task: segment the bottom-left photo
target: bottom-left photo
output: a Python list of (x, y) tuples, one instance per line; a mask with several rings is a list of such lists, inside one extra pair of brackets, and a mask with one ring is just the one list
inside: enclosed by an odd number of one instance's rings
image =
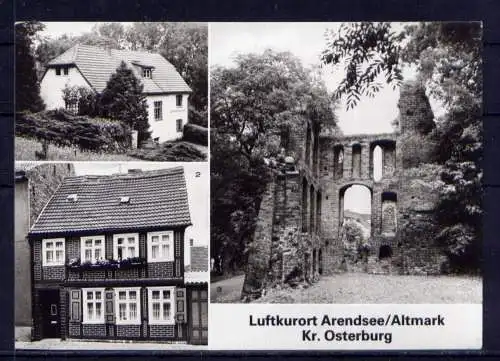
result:
[(204, 348), (208, 344), (209, 220), (209, 173), (207, 163), (89, 162), (82, 163), (16, 162), (15, 171), (15, 325), (16, 349), (156, 349), (167, 350)]

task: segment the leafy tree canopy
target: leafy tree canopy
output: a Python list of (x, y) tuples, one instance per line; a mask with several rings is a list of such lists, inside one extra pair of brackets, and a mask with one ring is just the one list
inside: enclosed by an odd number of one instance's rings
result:
[(132, 70), (128, 68), (123, 61), (111, 77), (102, 93), (100, 100), (101, 108), (105, 116), (114, 119), (122, 121), (133, 129), (138, 131), (139, 142), (143, 141), (149, 138), (150, 134), (148, 131), (149, 126), (148, 121), (147, 105), (145, 97), (142, 92), (143, 86), (135, 76)]
[(34, 39), (39, 31), (43, 30), (43, 24), (35, 21), (29, 21), (15, 24), (15, 40), (16, 62), (16, 111), (26, 111), (37, 112), (43, 110), (45, 106), (40, 96), (40, 89), (37, 77), (35, 61), (33, 54)]

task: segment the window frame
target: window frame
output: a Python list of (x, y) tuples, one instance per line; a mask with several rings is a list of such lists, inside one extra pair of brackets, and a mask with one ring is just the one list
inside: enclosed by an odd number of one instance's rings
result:
[(142, 77), (145, 78), (152, 79), (152, 68), (147, 67), (143, 67), (142, 70)]
[(67, 76), (68, 74), (69, 76), (69, 66), (65, 66), (61, 69), (63, 70), (63, 75)]
[[(82, 324), (105, 324), (105, 288), (82, 288)], [(93, 298), (91, 302), (95, 305), (95, 304), (100, 303), (101, 305), (101, 314), (99, 319), (94, 319), (90, 320), (88, 314), (88, 300), (87, 296), (88, 291), (93, 293)], [(96, 292), (101, 292), (101, 297), (99, 301), (96, 301)]]
[[(147, 287), (148, 295), (147, 293), (148, 317), (148, 325), (174, 325), (176, 321), (176, 292), (175, 294), (176, 286), (158, 286), (156, 287)], [(153, 320), (153, 301), (157, 301), (162, 305), (165, 303), (170, 303), (170, 319)], [(153, 300), (152, 293), (153, 295), (153, 291), (160, 291), (161, 298), (158, 300)], [(163, 299), (163, 291), (170, 291), (170, 299), (168, 300)], [(164, 307), (160, 306), (160, 315), (162, 315), (161, 309)]]
[[(114, 288), (115, 317), (115, 321), (116, 325), (141, 325), (141, 287), (121, 287), (119, 288)], [(130, 305), (132, 302), (129, 297), (130, 292), (136, 291), (136, 297), (135, 301), (136, 307), (136, 318), (133, 320), (128, 319), (126, 320), (120, 320), (120, 310), (119, 303), (126, 303), (126, 314), (130, 319)], [(126, 292), (126, 300), (119, 300), (119, 292)]]
[(135, 250), (135, 255), (132, 257), (128, 255), (128, 243), (126, 249), (127, 257), (122, 257), (121, 260), (132, 258), (139, 257), (139, 234), (137, 233), (125, 233), (123, 234), (113, 234), (113, 258), (114, 260), (118, 260), (118, 239), (121, 238), (128, 240), (128, 238), (134, 237), (135, 238), (135, 242), (134, 243), (136, 251)]
[(61, 76), (61, 72), (62, 68), (63, 67), (57, 66), (55, 68), (55, 75), (57, 76)]
[(183, 95), (181, 94), (177, 94), (176, 97), (176, 107), (181, 108), (179, 107), (183, 107)]
[(179, 119), (176, 119), (176, 130), (178, 133), (183, 131), (183, 121), (180, 117)]
[[(87, 262), (96, 263), (97, 259), (95, 257), (95, 252), (98, 247), (101, 251), (101, 259), (105, 259), (105, 236), (103, 235), (98, 235), (96, 236), (89, 236), (81, 237), (80, 240), (80, 255), (81, 263)], [(86, 259), (85, 255), (85, 251), (87, 248), (84, 242), (89, 240), (92, 240), (92, 247), (91, 245), (92, 252), (92, 258), (94, 259), (88, 260)], [(97, 247), (95, 245), (95, 240), (100, 240), (101, 242), (101, 246)]]
[[(163, 101), (161, 100), (154, 100), (153, 103), (153, 112), (154, 120), (157, 121), (162, 121), (163, 119)], [(157, 118), (157, 109), (159, 112), (158, 115), (159, 115)], [(159, 105), (158, 110), (157, 107), (157, 105)]]
[[(147, 263), (170, 262), (174, 262), (174, 231), (171, 230), (167, 231), (147, 232)], [(159, 238), (158, 246), (159, 244), (159, 251), (161, 248), (161, 246), (167, 242), (161, 240), (163, 235), (168, 235), (170, 239), (168, 242), (169, 248), (170, 248), (169, 257), (160, 257), (153, 259), (152, 256), (152, 250), (153, 246), (152, 241), (152, 237), (156, 236), (160, 237)]]
[[(42, 242), (42, 266), (64, 266), (66, 257), (65, 250), (65, 238), (52, 238), (48, 239), (43, 239)], [(58, 242), (62, 242), (62, 259), (59, 261), (56, 260), (56, 243)], [(47, 244), (49, 243), (53, 243), (53, 250), (52, 248), (53, 255), (53, 259), (50, 263), (47, 259)]]

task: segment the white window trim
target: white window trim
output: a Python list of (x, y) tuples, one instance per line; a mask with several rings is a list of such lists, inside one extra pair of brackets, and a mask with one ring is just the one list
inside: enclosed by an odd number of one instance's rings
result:
[[(148, 324), (153, 325), (174, 325), (176, 317), (176, 297), (175, 293), (176, 287), (174, 286), (168, 286), (164, 287), (148, 287)], [(153, 304), (152, 293), (154, 291), (160, 291), (160, 295), (164, 291), (170, 291), (171, 299), (170, 297), (171, 311), (171, 315), (170, 319), (166, 320), (153, 320), (153, 311), (152, 302)], [(159, 300), (163, 303), (165, 301)], [(161, 307), (160, 313), (162, 309)]]
[[(82, 315), (82, 324), (104, 324), (105, 316), (105, 288), (82, 288), (82, 306), (83, 310)], [(100, 299), (101, 307), (101, 317), (97, 320), (89, 320), (88, 317), (87, 296), (87, 292), (94, 292), (95, 297), (95, 292), (101, 292), (101, 301)], [(95, 304), (95, 299), (93, 301)]]
[[(176, 94), (176, 101), (175, 99), (176, 106), (177, 108), (181, 108), (184, 107), (184, 96), (181, 94)], [(180, 95), (181, 103), (180, 105), (177, 105), (177, 99)]]
[[(147, 233), (147, 262), (151, 263), (164, 262), (174, 262), (174, 231), (159, 231), (157, 232), (151, 232)], [(170, 241), (169, 240), (170, 250), (170, 257), (166, 257), (154, 259), (152, 259), (152, 242), (151, 240), (153, 236), (158, 236), (160, 240), (159, 245), (162, 245), (161, 238), (164, 235), (169, 235)]]
[[(128, 287), (128, 288), (114, 288), (115, 295), (114, 293), (115, 307), (115, 319), (117, 325), (141, 325), (141, 296), (140, 287), (131, 287), (133, 288)], [(135, 301), (137, 314), (136, 320), (120, 320), (119, 313), (120, 312), (119, 307), (119, 303), (124, 300), (119, 300), (119, 292), (123, 292), (123, 291), (127, 292), (127, 301), (126, 299), (127, 307), (126, 309), (129, 313), (129, 309), (128, 304), (132, 301), (128, 300), (129, 291), (136, 291), (137, 297)]]
[[(64, 266), (65, 264), (65, 238), (54, 238), (52, 239), (43, 239), (42, 242), (42, 266)], [(56, 259), (56, 252), (55, 243), (57, 242), (62, 242), (63, 244), (63, 251), (62, 260), (58, 262), (54, 259)], [(53, 261), (48, 263), (46, 255), (47, 247), (47, 243), (53, 243), (53, 250), (54, 254)]]
[[(139, 257), (139, 234), (137, 233), (127, 233), (125, 234), (114, 234), (113, 237), (113, 259), (118, 260), (118, 244), (117, 242), (118, 238), (126, 238), (135, 237), (136, 255), (135, 257)], [(126, 259), (131, 257), (128, 257), (128, 250), (127, 253), (127, 257), (121, 258), (123, 259), (121, 260)]]
[[(95, 249), (100, 247), (101, 251), (102, 259), (106, 258), (105, 257), (105, 237), (104, 235), (100, 235), (98, 236), (91, 236), (81, 237), (80, 242), (80, 255), (81, 263), (86, 262), (85, 257), (85, 241), (87, 240), (91, 240), (95, 241), (96, 239), (100, 239), (101, 241), (101, 246), (99, 247), (95, 247), (93, 243), (92, 248), (92, 252), (93, 256), (95, 253)], [(96, 259), (93, 259), (89, 261), (92, 263), (95, 263)]]
[[(153, 103), (153, 116), (155, 121), (162, 121), (163, 119), (163, 101), (161, 100), (154, 100)], [(159, 116), (157, 119), (156, 114), (156, 106), (157, 102), (159, 105)]]

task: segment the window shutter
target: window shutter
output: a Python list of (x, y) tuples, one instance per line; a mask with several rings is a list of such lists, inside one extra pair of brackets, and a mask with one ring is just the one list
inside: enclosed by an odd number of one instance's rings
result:
[(115, 321), (114, 306), (114, 291), (112, 290), (108, 290), (106, 291), (105, 292), (105, 322), (108, 323), (114, 323)]
[(179, 323), (185, 323), (187, 322), (186, 311), (186, 289), (184, 288), (177, 288), (176, 291), (176, 321)]
[(73, 322), (80, 322), (81, 320), (81, 309), (82, 311), (81, 303), (82, 305), (81, 296), (81, 290), (70, 290), (70, 320)]

